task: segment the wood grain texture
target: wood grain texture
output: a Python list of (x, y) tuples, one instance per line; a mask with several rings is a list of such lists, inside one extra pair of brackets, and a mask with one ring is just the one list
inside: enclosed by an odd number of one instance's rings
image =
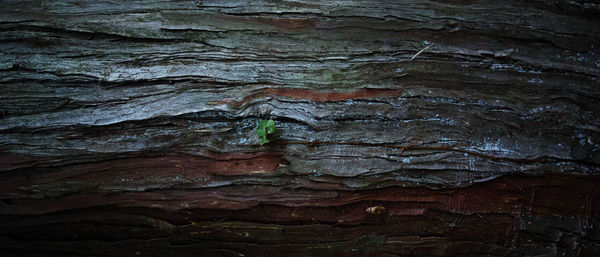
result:
[[(385, 1), (201, 1), (0, 1), (0, 251), (17, 256), (139, 255), (278, 256), (595, 256), (600, 255), (600, 114), (600, 5), (592, 1)], [(275, 119), (278, 131), (271, 143), (261, 146), (255, 130), (260, 119)], [(367, 213), (369, 207), (381, 207), (382, 213)]]

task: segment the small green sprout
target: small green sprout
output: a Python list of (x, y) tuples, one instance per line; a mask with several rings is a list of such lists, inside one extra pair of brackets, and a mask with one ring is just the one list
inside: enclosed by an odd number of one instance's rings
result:
[(271, 120), (261, 120), (258, 127), (256, 131), (259, 138), (260, 136), (261, 140), (261, 145), (263, 145), (270, 142), (270, 141), (267, 137), (267, 136), (275, 133), (276, 132), (275, 121)]

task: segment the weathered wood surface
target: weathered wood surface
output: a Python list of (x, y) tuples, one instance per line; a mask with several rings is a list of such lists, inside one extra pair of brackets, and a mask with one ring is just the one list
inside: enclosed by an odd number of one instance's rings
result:
[[(38, 255), (243, 256), (322, 255), (363, 256), (600, 256), (600, 114), (600, 17), (600, 5), (590, 1), (390, 1), (361, 1), (1, 1), (0, 8), (0, 248), (2, 255)], [(279, 133), (273, 143), (260, 147), (255, 131), (259, 119), (275, 119)], [(369, 206), (386, 210), (379, 214), (365, 212)]]

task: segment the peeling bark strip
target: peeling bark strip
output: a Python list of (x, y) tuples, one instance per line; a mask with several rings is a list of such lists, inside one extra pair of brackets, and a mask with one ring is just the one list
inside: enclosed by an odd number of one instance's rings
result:
[[(600, 57), (600, 5), (589, 1), (345, 1), (202, 1), (121, 2), (117, 1), (0, 1), (0, 250), (3, 256), (69, 255), (212, 256), (370, 256), (600, 256), (600, 114)], [(275, 119), (278, 132), (268, 145), (260, 146), (255, 127), (261, 119)]]

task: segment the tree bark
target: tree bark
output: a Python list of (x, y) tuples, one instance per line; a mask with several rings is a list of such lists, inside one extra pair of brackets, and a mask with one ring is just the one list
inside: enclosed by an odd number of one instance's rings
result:
[[(0, 251), (5, 256), (489, 256), (600, 256), (600, 64), (600, 5), (592, 1), (303, 1), (226, 1), (206, 0), (145, 2), (122, 1), (1, 1), (0, 7)], [(263, 146), (255, 131), (261, 119), (274, 119), (278, 132)]]

